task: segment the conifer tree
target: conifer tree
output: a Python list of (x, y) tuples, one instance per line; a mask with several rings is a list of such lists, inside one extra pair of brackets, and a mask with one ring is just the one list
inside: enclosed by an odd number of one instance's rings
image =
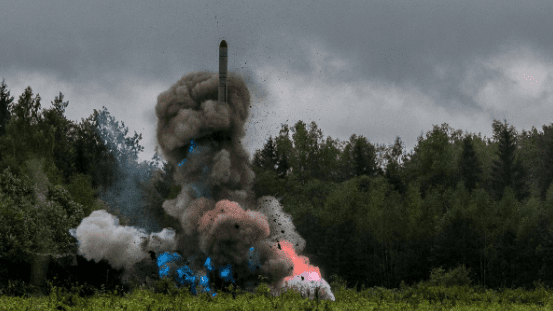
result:
[(402, 179), (403, 161), (403, 143), (398, 135), (395, 140), (394, 145), (386, 147), (386, 149), (384, 157), (386, 161), (386, 166), (384, 175), (394, 190), (396, 190), (403, 194), (405, 189), (404, 184)]
[(553, 124), (549, 126), (543, 126), (543, 133), (540, 133), (539, 138), (540, 138), (539, 142), (540, 152), (540, 162), (538, 166), (539, 170), (537, 176), (540, 193), (542, 199), (545, 200), (547, 192), (553, 180)]
[(347, 180), (364, 175), (370, 176), (374, 175), (377, 170), (376, 157), (376, 148), (368, 141), (366, 137), (353, 134), (345, 145), (341, 158), (343, 174), (343, 180)]
[(352, 156), (353, 161), (354, 165), (354, 172), (356, 177), (364, 175), (370, 176), (376, 172), (376, 158), (375, 149), (373, 145), (369, 143), (367, 139), (363, 136), (358, 136), (353, 145)]
[(257, 150), (254, 155), (253, 164), (258, 167), (265, 169), (276, 171), (277, 165), (277, 155), (276, 144), (271, 135), (265, 144), (262, 150)]
[(289, 135), (290, 130), (287, 124), (284, 124), (280, 130), (279, 136), (275, 138), (276, 147), (277, 153), (277, 173), (279, 178), (283, 178), (288, 175), (294, 163), (294, 147)]
[(464, 183), (467, 190), (471, 191), (476, 188), (477, 183), (480, 181), (480, 175), (482, 172), (481, 164), (477, 156), (472, 143), (472, 138), (468, 135), (463, 141), (463, 148), (460, 160), (459, 161), (459, 170), (461, 179)]
[(18, 120), (24, 124), (31, 125), (37, 124), (41, 118), (39, 111), (41, 104), (40, 105), (41, 98), (38, 93), (33, 99), (33, 92), (30, 86), (25, 89), (25, 90), (20, 96), (17, 104), (13, 106), (13, 113)]
[(5, 128), (11, 118), (10, 109), (11, 111), (11, 105), (14, 99), (13, 95), (10, 98), (10, 92), (7, 88), (5, 81), (3, 80), (0, 86), (0, 137), (5, 134)]
[(74, 142), (76, 139), (76, 127), (74, 123), (66, 118), (64, 114), (65, 109), (68, 105), (68, 101), (63, 102), (64, 95), (60, 92), (51, 103), (53, 107), (43, 110), (44, 129), (47, 130), (52, 131), (54, 135), (54, 144), (52, 152), (54, 163), (63, 174), (65, 181), (69, 182), (69, 177), (76, 172), (75, 167), (75, 153)]
[(509, 186), (515, 191), (516, 199), (521, 200), (528, 196), (529, 192), (526, 182), (526, 173), (524, 168), (520, 159), (515, 159), (516, 145), (516, 132), (513, 126), (509, 126), (505, 119), (503, 124), (494, 119), (493, 125), (494, 133), (494, 137), (498, 143), (498, 147), (497, 154), (499, 158), (492, 163), (491, 190), (494, 198), (498, 200), (502, 198), (505, 187)]

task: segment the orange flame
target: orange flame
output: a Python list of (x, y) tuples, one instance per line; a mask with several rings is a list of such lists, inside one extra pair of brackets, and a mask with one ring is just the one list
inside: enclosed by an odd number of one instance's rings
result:
[(291, 259), (294, 264), (293, 275), (284, 279), (284, 281), (292, 281), (293, 277), (298, 275), (302, 276), (307, 280), (318, 281), (322, 278), (318, 267), (313, 266), (309, 264), (309, 258), (302, 256), (297, 255), (294, 249), (291, 244), (287, 241), (279, 241), (283, 252)]

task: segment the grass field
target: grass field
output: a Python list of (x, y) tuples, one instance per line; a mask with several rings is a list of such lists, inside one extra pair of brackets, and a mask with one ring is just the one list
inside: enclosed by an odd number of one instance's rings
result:
[(340, 286), (333, 286), (336, 301), (319, 301), (302, 298), (300, 294), (290, 291), (278, 297), (270, 296), (266, 286), (260, 286), (255, 294), (243, 293), (235, 290), (234, 294), (221, 292), (215, 298), (205, 294), (193, 296), (183, 289), (140, 288), (131, 293), (121, 295), (116, 292), (100, 292), (90, 297), (83, 297), (76, 292), (70, 293), (54, 287), (48, 296), (40, 296), (24, 295), (24, 297), (16, 297), (5, 295), (0, 296), (0, 310), (553, 310), (553, 291), (538, 285), (534, 290), (512, 289), (503, 289), (497, 291), (465, 286), (440, 287), (421, 284), (410, 287), (403, 287), (399, 289), (386, 289), (377, 287), (365, 289), (359, 292)]

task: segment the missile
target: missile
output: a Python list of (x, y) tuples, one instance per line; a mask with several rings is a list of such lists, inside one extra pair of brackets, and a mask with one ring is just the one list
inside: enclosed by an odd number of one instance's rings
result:
[(226, 40), (222, 40), (219, 47), (219, 77), (218, 100), (220, 102), (227, 102), (228, 91), (227, 90), (227, 76), (228, 48)]

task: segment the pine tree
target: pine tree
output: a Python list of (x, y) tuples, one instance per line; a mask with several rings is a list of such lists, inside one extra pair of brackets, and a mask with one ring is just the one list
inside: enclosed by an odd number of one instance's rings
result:
[(364, 175), (373, 176), (377, 170), (376, 157), (376, 148), (368, 141), (366, 137), (353, 134), (350, 139), (346, 144), (342, 153), (341, 164), (342, 166), (343, 180), (348, 180), (352, 178)]
[(513, 126), (508, 126), (506, 119), (503, 124), (494, 119), (493, 125), (494, 133), (494, 137), (498, 143), (498, 149), (497, 154), (499, 158), (492, 163), (491, 190), (494, 198), (498, 200), (502, 198), (505, 187), (510, 186), (515, 192), (517, 200), (521, 200), (528, 196), (529, 192), (526, 182), (526, 172), (520, 159), (515, 159), (516, 145), (516, 139), (515, 141), (516, 132)]
[(277, 152), (276, 156), (277, 160), (277, 173), (279, 178), (283, 178), (289, 174), (293, 166), (294, 162), (294, 154), (295, 152), (293, 144), (290, 139), (289, 134), (290, 130), (287, 124), (284, 124), (280, 130), (279, 136), (275, 138), (276, 148)]
[(358, 136), (353, 145), (352, 155), (352, 159), (354, 164), (354, 168), (355, 176), (360, 176), (364, 175), (371, 176), (376, 172), (376, 155), (374, 146), (368, 142), (368, 140), (363, 136)]
[(434, 125), (432, 130), (418, 137), (418, 142), (413, 151), (406, 157), (405, 166), (405, 173), (406, 183), (416, 182), (420, 184), (420, 190), (424, 198), (427, 192), (432, 188), (441, 189), (454, 188), (458, 182), (456, 164), (454, 160), (454, 150), (452, 142), (454, 139), (453, 135), (457, 133), (446, 123), (439, 126)]
[(541, 160), (538, 166), (539, 170), (537, 176), (540, 193), (542, 199), (545, 200), (546, 194), (548, 190), (553, 179), (553, 124), (549, 126), (543, 126), (543, 133), (540, 133), (539, 138), (540, 156), (541, 154), (540, 161)]
[(513, 187), (515, 190), (515, 196), (517, 200), (521, 201), (529, 196), (530, 193), (527, 181), (527, 174), (528, 176), (527, 170), (523, 165), (522, 161), (519, 157), (514, 164), (513, 171)]
[(4, 80), (3, 80), (0, 86), (0, 137), (5, 134), (5, 128), (11, 118), (10, 109), (11, 111), (11, 105), (14, 99), (13, 95), (10, 98), (10, 91), (8, 90)]
[(276, 171), (277, 167), (277, 155), (276, 144), (271, 135), (265, 144), (262, 150), (257, 150), (254, 155), (253, 164), (256, 166), (264, 169)]
[(402, 178), (403, 162), (402, 164), (403, 152), (403, 143), (398, 135), (395, 140), (394, 145), (387, 147), (385, 153), (384, 157), (386, 161), (386, 166), (384, 175), (394, 190), (396, 190), (403, 194), (405, 190), (405, 187)]
[(38, 93), (33, 99), (33, 92), (30, 86), (25, 89), (25, 91), (20, 96), (17, 104), (13, 106), (13, 113), (18, 120), (24, 124), (31, 125), (37, 124), (41, 118), (39, 111), (41, 104), (40, 105), (41, 98)]
[(66, 182), (69, 182), (69, 177), (75, 173), (75, 150), (74, 145), (76, 128), (74, 123), (66, 118), (64, 114), (65, 109), (68, 105), (68, 101), (63, 102), (64, 95), (60, 92), (51, 103), (53, 107), (43, 110), (44, 130), (48, 131), (49, 130), (53, 131), (54, 135), (53, 158), (55, 164), (62, 173)]
[(459, 169), (461, 180), (464, 181), (467, 190), (471, 191), (476, 188), (477, 183), (480, 181), (480, 175), (482, 172), (481, 164), (477, 156), (472, 143), (472, 138), (468, 135), (463, 141), (463, 148), (460, 160), (459, 161)]

